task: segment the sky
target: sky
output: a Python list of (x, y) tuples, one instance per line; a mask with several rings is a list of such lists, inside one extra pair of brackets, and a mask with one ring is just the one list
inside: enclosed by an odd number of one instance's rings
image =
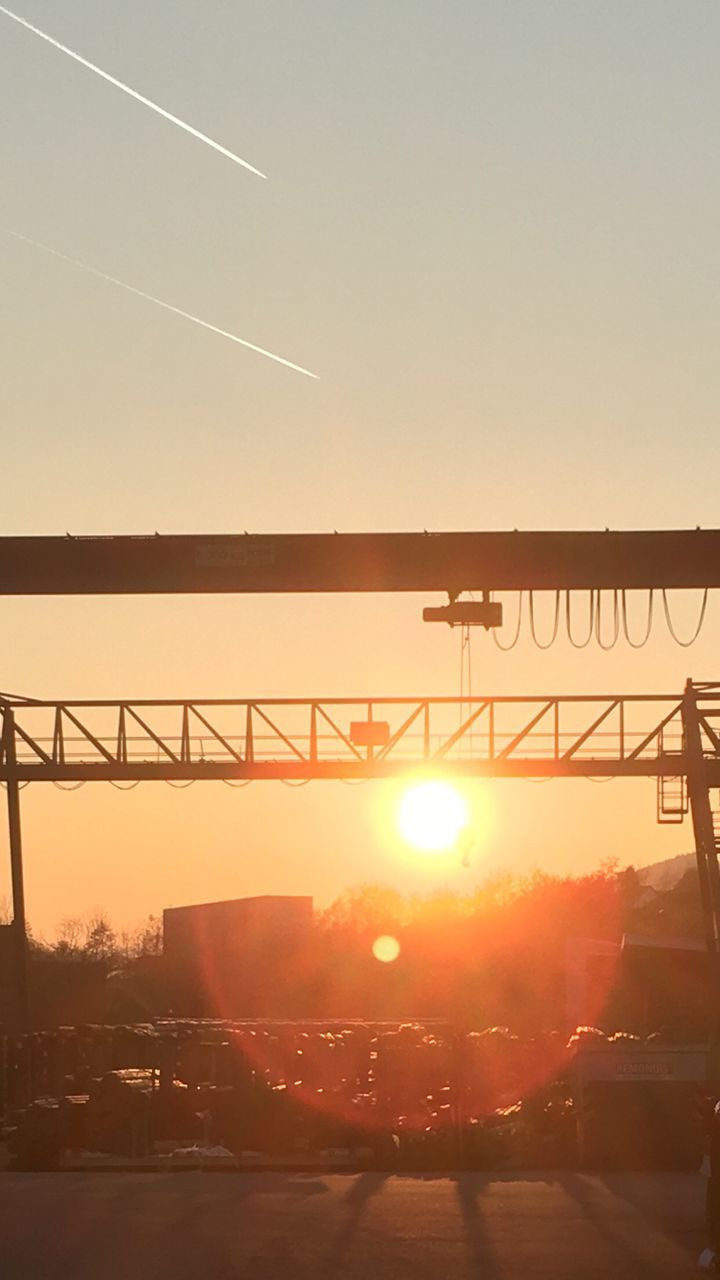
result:
[[(4, 472), (0, 534), (434, 529), (711, 527), (717, 524), (714, 439), (717, 435), (720, 164), (713, 131), (720, 107), (717, 61), (720, 8), (709, 0), (368, 0), (363, 6), (328, 0), (121, 0), (22, 0), (21, 15), (264, 171), (264, 182), (147, 110), (2, 16), (0, 23), (0, 223), (315, 371), (313, 382), (0, 233), (0, 398)], [(651, 783), (503, 783), (472, 789), (479, 834), (471, 867), (419, 860), (397, 842), (382, 786), (259, 784), (237, 793), (216, 783), (178, 791), (156, 783), (125, 794), (100, 785), (69, 794), (35, 784), (23, 793), (28, 912), (36, 931), (50, 933), (59, 919), (103, 907), (121, 925), (168, 905), (259, 892), (311, 892), (320, 903), (364, 879), (408, 889), (466, 888), (490, 870), (583, 870), (607, 856), (643, 863), (690, 848), (689, 827), (656, 828)], [(420, 623), (424, 599), (364, 597), (3, 600), (2, 687), (42, 696), (273, 696), (458, 693), (458, 634)], [(715, 600), (695, 649), (679, 650), (659, 630), (647, 650), (575, 653), (565, 642), (540, 655), (527, 640), (505, 656), (482, 635), (472, 641), (476, 692), (679, 691), (686, 677), (713, 679), (719, 611)], [(678, 603), (684, 620), (698, 602)]]

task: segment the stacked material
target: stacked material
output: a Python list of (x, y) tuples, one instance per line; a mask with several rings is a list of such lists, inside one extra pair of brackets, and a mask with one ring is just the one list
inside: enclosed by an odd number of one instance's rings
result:
[[(6, 1122), (17, 1126), (25, 1160), (51, 1166), (63, 1149), (93, 1151), (127, 1159), (141, 1159), (160, 1149), (223, 1147), (237, 1156), (253, 1151), (268, 1159), (298, 1159), (333, 1150), (373, 1150), (375, 1162), (418, 1168), (449, 1166), (460, 1161), (478, 1168), (569, 1163), (576, 1159), (575, 1136), (582, 1126), (592, 1149), (596, 1113), (600, 1135), (611, 1133), (609, 1119), (630, 1108), (662, 1099), (660, 1133), (684, 1131), (687, 1106), (700, 1107), (702, 1079), (668, 1091), (660, 1080), (639, 1078), (653, 1052), (665, 1073), (675, 1072), (681, 1048), (619, 1032), (609, 1037), (596, 1028), (579, 1028), (569, 1039), (554, 1033), (523, 1040), (501, 1026), (467, 1033), (442, 1023), (420, 1022), (398, 1024), (166, 1020), (153, 1025), (63, 1028), (5, 1041)], [(578, 1064), (599, 1053), (612, 1077), (610, 1093), (602, 1078), (578, 1089)], [(680, 1149), (674, 1137), (670, 1146), (662, 1139), (670, 1161)], [(664, 1104), (671, 1094), (678, 1104), (674, 1110)]]
[(125, 1156), (142, 1157), (151, 1151), (152, 1136), (151, 1123), (151, 1101), (154, 1088), (154, 1071), (146, 1068), (127, 1068), (109, 1072), (92, 1084), (87, 1105), (86, 1128), (87, 1145), (92, 1150)]
[(61, 1125), (61, 1109), (57, 1099), (41, 1098), (34, 1101), (26, 1110), (22, 1118), (22, 1124), (11, 1135), (10, 1148), (15, 1168), (22, 1171), (53, 1170), (58, 1167), (62, 1148)]

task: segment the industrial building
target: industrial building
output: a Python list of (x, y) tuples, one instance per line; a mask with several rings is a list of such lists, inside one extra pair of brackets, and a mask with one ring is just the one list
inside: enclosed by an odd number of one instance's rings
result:
[(313, 915), (313, 897), (266, 895), (166, 909), (163, 914), (164, 956), (170, 1001), (175, 1015), (186, 1016), (257, 1018), (282, 1017), (291, 1012), (292, 997), (302, 979), (303, 965), (310, 946)]

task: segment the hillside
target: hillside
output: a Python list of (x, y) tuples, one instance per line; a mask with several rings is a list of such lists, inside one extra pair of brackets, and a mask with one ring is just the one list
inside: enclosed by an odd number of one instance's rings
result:
[(664, 892), (675, 887), (687, 872), (695, 866), (695, 853), (686, 853), (637, 869), (638, 876), (642, 884), (659, 892)]

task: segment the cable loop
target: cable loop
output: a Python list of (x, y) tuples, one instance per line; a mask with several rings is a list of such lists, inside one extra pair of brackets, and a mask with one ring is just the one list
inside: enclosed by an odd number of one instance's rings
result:
[(663, 587), (662, 592), (663, 606), (668, 629), (674, 641), (680, 646), (684, 648), (688, 648), (694, 644), (698, 637), (702, 628), (704, 622), (708, 600), (708, 587), (704, 589), (700, 611), (696, 628), (692, 636), (689, 640), (682, 640), (678, 635), (673, 625), (667, 596), (667, 590)]
[(571, 612), (571, 593), (569, 589), (566, 593), (566, 627), (568, 640), (573, 647), (580, 650), (585, 649), (589, 644), (593, 636), (595, 629), (595, 594), (594, 590), (590, 590), (589, 595), (589, 620), (588, 633), (586, 639), (581, 642), (575, 640), (572, 633)]
[(625, 640), (631, 648), (638, 650), (644, 648), (648, 642), (652, 631), (654, 618), (654, 589), (650, 588), (648, 594), (648, 603), (645, 633), (641, 641), (636, 641), (631, 638), (628, 623), (627, 594), (626, 589), (622, 589), (621, 596), (622, 623)]
[(495, 629), (492, 630), (493, 640), (497, 648), (504, 652), (508, 652), (516, 647), (519, 640), (522, 625), (523, 603), (523, 591), (521, 590), (518, 597), (518, 612), (516, 630), (512, 641), (507, 645), (500, 642)]
[(551, 637), (548, 642), (542, 643), (538, 640), (535, 627), (534, 598), (534, 593), (531, 589), (528, 594), (529, 596), (529, 610), (530, 632), (534, 643), (537, 648), (542, 651), (550, 649), (554, 644), (557, 638), (558, 634), (560, 618), (561, 594), (560, 590), (556, 590), (555, 595), (555, 608), (554, 619)]
[(599, 589), (596, 594), (595, 635), (598, 645), (603, 651), (610, 651), (615, 647), (618, 641), (620, 632), (620, 617), (618, 597), (618, 589), (613, 589), (613, 628), (612, 639), (607, 643), (602, 640), (602, 594)]

